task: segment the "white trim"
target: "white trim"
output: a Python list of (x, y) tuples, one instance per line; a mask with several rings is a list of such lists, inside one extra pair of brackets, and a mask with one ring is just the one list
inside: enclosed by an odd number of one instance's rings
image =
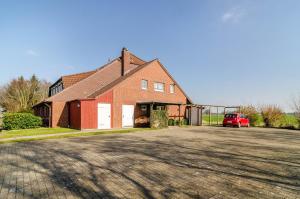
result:
[[(175, 92), (175, 84), (170, 84), (169, 89), (170, 93), (174, 94)], [(172, 88), (172, 89), (171, 90), (171, 88)]]
[[(148, 88), (148, 80), (142, 79), (141, 82), (141, 89), (143, 90), (147, 90)], [(146, 85), (142, 84), (145, 82), (146, 82)], [(147, 87), (144, 87), (145, 86)]]

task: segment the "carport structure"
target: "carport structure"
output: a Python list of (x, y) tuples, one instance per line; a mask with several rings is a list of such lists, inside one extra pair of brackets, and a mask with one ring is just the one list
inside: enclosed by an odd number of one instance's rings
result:
[[(189, 125), (194, 126), (198, 126), (207, 125), (211, 126), (212, 125), (221, 125), (223, 121), (221, 121), (226, 113), (231, 112), (236, 112), (240, 113), (241, 111), (241, 106), (232, 106), (216, 105), (212, 105), (192, 104), (188, 104), (186, 105), (187, 109), (186, 116), (189, 122)], [(211, 111), (215, 108), (215, 112)], [(229, 111), (233, 109), (235, 109), (235, 111)]]
[(153, 110), (166, 110), (168, 113), (168, 117), (171, 119), (178, 119), (179, 122), (184, 118), (185, 114), (185, 104), (180, 102), (160, 101), (138, 101), (137, 104), (135, 114), (136, 126), (148, 126), (150, 125), (150, 121), (151, 113)]

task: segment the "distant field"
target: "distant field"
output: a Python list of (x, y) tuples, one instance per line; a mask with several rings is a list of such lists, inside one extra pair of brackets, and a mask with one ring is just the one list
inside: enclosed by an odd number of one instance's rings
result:
[[(218, 117), (216, 114), (212, 114), (211, 117), (211, 124), (218, 124), (216, 123), (222, 124), (224, 117), (223, 113), (222, 115), (221, 113)], [(204, 114), (203, 117), (203, 124), (209, 124), (209, 116), (208, 114)]]
[[(290, 127), (299, 128), (298, 122), (296, 117), (294, 115), (290, 114), (285, 114), (278, 124), (278, 127)], [(224, 115), (222, 114), (221, 113), (218, 117), (216, 114), (212, 114), (211, 117), (211, 124), (213, 125), (217, 124), (217, 122), (218, 120), (221, 125), (224, 118)], [(209, 116), (210, 115), (207, 114), (203, 115), (203, 123), (204, 125), (208, 125), (209, 123)], [(257, 126), (262, 126), (264, 125), (263, 120), (261, 117), (260, 120), (262, 122), (258, 122), (261, 123)]]
[(280, 122), (280, 126), (283, 127), (292, 127), (297, 128), (299, 127), (298, 124), (297, 118), (292, 114), (285, 114), (285, 115)]

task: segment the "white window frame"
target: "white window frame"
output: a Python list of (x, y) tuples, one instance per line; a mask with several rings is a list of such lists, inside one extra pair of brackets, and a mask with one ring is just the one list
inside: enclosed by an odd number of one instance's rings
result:
[[(142, 79), (141, 82), (141, 89), (143, 90), (147, 90), (148, 88), (148, 80)], [(145, 84), (144, 85), (144, 83), (145, 83)]]
[[(154, 91), (160, 92), (164, 92), (165, 88), (165, 84), (160, 82), (154, 82)], [(159, 88), (159, 86), (162, 86), (162, 88)]]
[(170, 84), (170, 93), (175, 93), (175, 84)]

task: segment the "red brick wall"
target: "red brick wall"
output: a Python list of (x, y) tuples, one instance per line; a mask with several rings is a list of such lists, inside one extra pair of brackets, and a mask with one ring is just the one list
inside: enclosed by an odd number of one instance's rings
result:
[[(113, 92), (114, 106), (113, 114), (114, 112), (113, 122), (113, 128), (121, 128), (122, 124), (122, 105), (136, 105), (136, 101), (162, 101), (178, 103), (179, 102), (185, 104), (187, 100), (185, 96), (181, 90), (175, 85), (175, 93), (170, 93), (169, 85), (174, 83), (170, 77), (165, 72), (161, 67), (158, 62), (153, 62), (152, 64), (144, 68), (125, 80), (114, 88)], [(163, 93), (161, 92), (154, 91), (154, 82), (158, 82), (165, 83), (165, 90)], [(178, 106), (169, 106), (169, 115), (178, 118), (179, 115)], [(143, 79), (148, 80), (148, 90), (141, 90), (141, 80)], [(185, 113), (185, 107), (182, 105), (180, 117), (184, 117)]]
[(52, 108), (51, 112), (52, 116), (52, 121), (51, 125), (53, 128), (58, 127), (68, 127), (69, 123), (69, 121), (68, 106), (66, 102), (52, 102)]

